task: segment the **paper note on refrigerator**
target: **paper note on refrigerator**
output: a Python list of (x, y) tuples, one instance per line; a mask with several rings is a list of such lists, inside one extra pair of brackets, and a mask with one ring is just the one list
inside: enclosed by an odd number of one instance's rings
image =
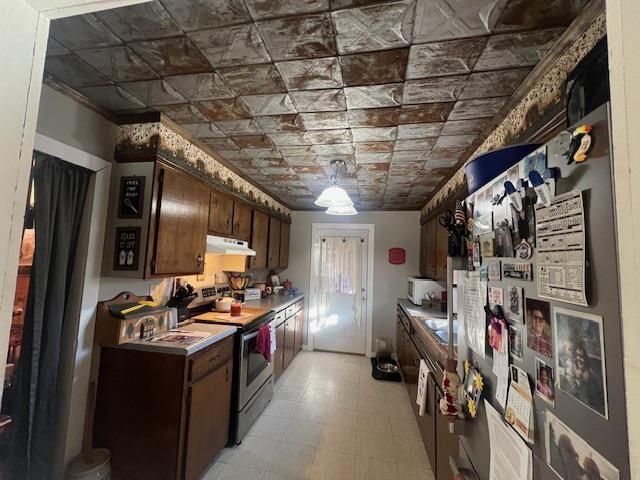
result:
[(485, 399), (485, 407), (487, 416), (490, 445), (490, 459), (489, 480), (532, 480), (533, 464), (532, 453), (525, 442), (505, 423), (496, 409)]

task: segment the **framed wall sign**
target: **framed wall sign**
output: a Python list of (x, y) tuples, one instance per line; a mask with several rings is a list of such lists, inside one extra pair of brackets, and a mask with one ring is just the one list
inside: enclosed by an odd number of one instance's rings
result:
[(145, 176), (123, 176), (121, 179), (120, 190), (118, 200), (118, 218), (142, 218), (142, 214), (144, 203), (144, 198)]
[(116, 231), (113, 270), (138, 270), (141, 235), (141, 231), (140, 227), (118, 227)]
[(388, 254), (389, 263), (393, 265), (401, 265), (405, 263), (406, 259), (406, 252), (404, 248), (395, 247), (389, 249)]

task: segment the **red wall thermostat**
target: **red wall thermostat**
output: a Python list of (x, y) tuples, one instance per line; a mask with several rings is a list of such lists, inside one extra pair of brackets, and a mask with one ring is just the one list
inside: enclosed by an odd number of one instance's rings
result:
[(400, 265), (405, 263), (406, 259), (406, 252), (404, 248), (395, 247), (389, 249), (389, 263), (395, 265)]

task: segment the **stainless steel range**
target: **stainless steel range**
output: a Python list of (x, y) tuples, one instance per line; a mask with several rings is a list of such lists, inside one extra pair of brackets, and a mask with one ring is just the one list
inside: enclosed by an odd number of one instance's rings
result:
[(239, 444), (273, 397), (273, 366), (271, 362), (267, 362), (263, 355), (256, 352), (257, 337), (260, 326), (274, 321), (275, 315), (272, 311), (256, 318), (255, 313), (245, 313), (238, 317), (233, 317), (228, 314), (215, 312), (212, 312), (195, 317), (197, 322), (203, 322), (238, 326), (235, 340), (236, 344), (235, 348), (236, 356), (234, 374), (234, 392), (233, 399), (234, 411), (232, 415), (230, 438), (234, 439), (235, 443)]

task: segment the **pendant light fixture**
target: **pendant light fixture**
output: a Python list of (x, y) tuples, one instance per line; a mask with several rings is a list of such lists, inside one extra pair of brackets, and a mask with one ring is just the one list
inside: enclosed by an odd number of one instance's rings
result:
[(324, 190), (314, 203), (319, 206), (328, 208), (326, 213), (336, 215), (353, 215), (357, 213), (349, 196), (345, 190), (338, 186), (342, 168), (346, 169), (346, 165), (344, 161), (340, 160), (333, 160), (330, 165), (335, 167), (335, 174), (331, 176), (332, 185)]

